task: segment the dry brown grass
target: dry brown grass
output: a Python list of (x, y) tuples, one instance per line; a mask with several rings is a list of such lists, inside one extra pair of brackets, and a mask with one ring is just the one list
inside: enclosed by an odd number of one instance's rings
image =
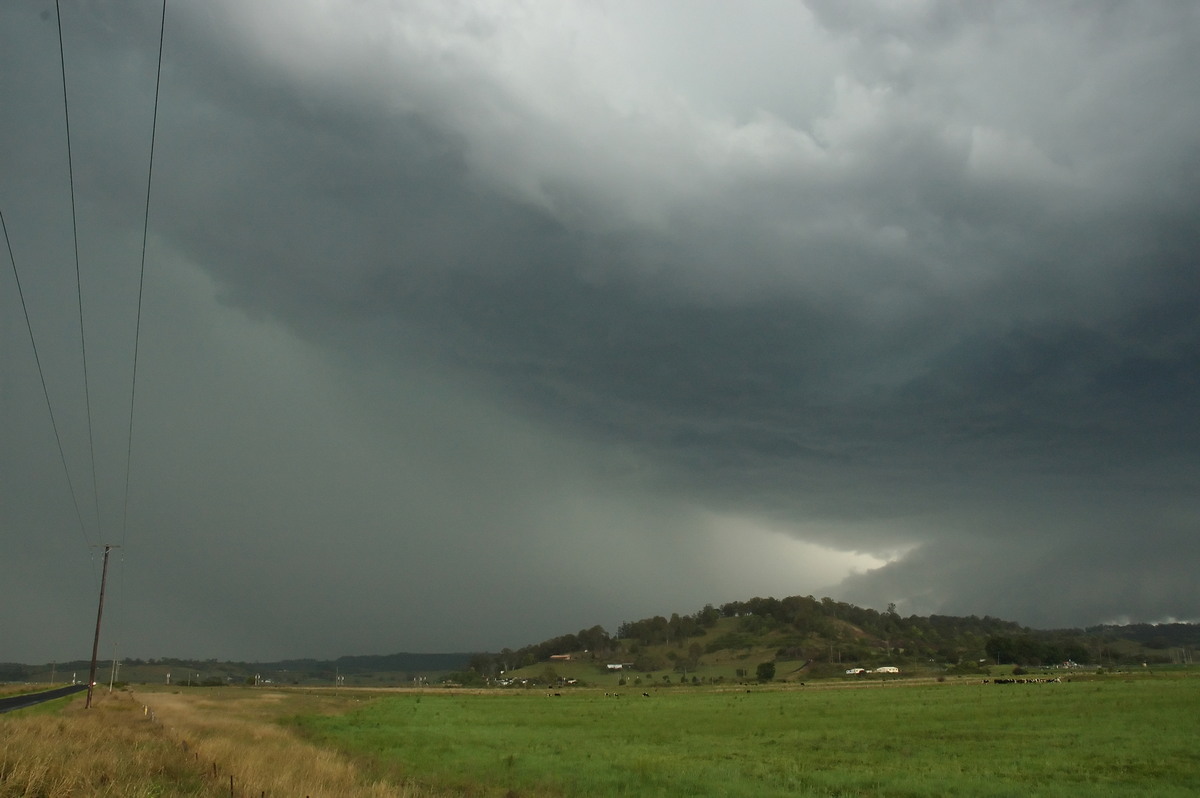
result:
[[(0, 696), (16, 695), (20, 693), (29, 692), (33, 690), (42, 688), (20, 683), (12, 683), (10, 684), (0, 684)], [(55, 687), (61, 687), (65, 685), (60, 683)]]
[(347, 757), (303, 740), (277, 720), (290, 715), (324, 711), (343, 711), (348, 708), (344, 699), (294, 692), (271, 692), (236, 688), (138, 694), (138, 699), (151, 708), (167, 734), (177, 739), (198, 765), (216, 771), (227, 791), (231, 775), (238, 795), (255, 796), (309, 796), (313, 798), (360, 796), (367, 798), (424, 798), (433, 794), (412, 785), (398, 785), (372, 778)]
[(124, 798), (159, 796), (222, 796), (210, 780), (205, 780), (177, 747), (143, 717), (140, 708), (130, 698), (116, 695), (97, 700), (91, 710), (83, 710), (83, 696), (77, 696), (68, 706), (53, 714), (40, 710), (24, 710), (0, 716), (0, 798), (61, 798), (81, 796), (108, 796)]
[(290, 693), (213, 689), (175, 692), (99, 693), (93, 709), (84, 711), (81, 697), (57, 713), (21, 711), (0, 717), (0, 798), (60, 798), (88, 796), (131, 798), (158, 796), (228, 796), (232, 793), (239, 798), (279, 796), (394, 798), (428, 798), (434, 794), (412, 785), (396, 785), (370, 777), (349, 758), (306, 742), (277, 722), (283, 716), (345, 708), (344, 700)]

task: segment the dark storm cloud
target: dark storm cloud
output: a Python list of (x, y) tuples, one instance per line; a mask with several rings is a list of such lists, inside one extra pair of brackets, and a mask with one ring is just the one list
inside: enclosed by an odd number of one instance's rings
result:
[[(1193, 580), (1199, 355), (1194, 245), (1200, 199), (1195, 11), (1169, 4), (1072, 8), (1039, 4), (824, 4), (764, 8), (766, 27), (703, 4), (683, 14), (663, 9), (358, 4), (322, 10), (267, 3), (171, 8), (156, 154), (145, 396), (135, 454), (139, 547), (129, 547), (131, 595), (171, 594), (159, 605), (131, 597), (129, 613), (157, 630), (201, 603), (211, 608), (158, 640), (286, 653), (359, 650), (510, 645), (616, 614), (667, 612), (756, 593), (819, 593), (919, 612), (979, 612), (1056, 625), (1195, 614)], [(78, 91), (86, 252), (102, 251), (113, 265), (138, 234), (138, 155), (157, 21), (153, 13), (91, 7), (66, 30), (71, 63), (101, 65)], [(1, 198), (29, 248), (68, 263), (61, 195), (38, 186), (46, 174), (61, 183), (51, 31), (33, 9), (6, 12), (22, 35), (5, 52), (7, 102), (38, 111), (2, 130), (14, 180)], [(94, 315), (113, 330), (102, 361), (122, 375), (130, 276), (113, 266)], [(12, 417), (37, 417), (26, 354), (19, 389), (5, 392)], [(69, 272), (30, 289), (63, 298), (53, 329), (71, 330)], [(12, 427), (9, 451), (34, 452), (49, 484), (54, 454)], [(5, 510), (29, 529), (54, 498), (37, 493)], [(69, 367), (57, 365), (55, 390), (73, 397)], [(794, 579), (766, 572), (795, 556)], [(53, 362), (71, 363), (65, 332)], [(778, 539), (825, 547), (776, 549)], [(751, 553), (735, 567), (730, 542)]]

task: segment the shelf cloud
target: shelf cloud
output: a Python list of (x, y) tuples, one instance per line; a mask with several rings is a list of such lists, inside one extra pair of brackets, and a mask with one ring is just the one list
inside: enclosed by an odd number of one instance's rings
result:
[[(0, 201), (14, 263), (0, 268), (0, 531), (0, 593), (10, 609), (3, 660), (83, 658), (90, 643), (102, 543), (117, 543), (105, 639), (118, 655), (262, 658), (513, 647), (575, 630), (759, 595), (821, 595), (905, 613), (992, 614), (1037, 627), (1196, 616), (1200, 509), (1200, 292), (1194, 248), (1200, 226), (1199, 11), (1183, 3), (1069, 7), (1036, 3), (763, 2), (751, 11), (719, 3), (231, 2), (167, 7), (151, 192), (146, 202), (161, 7), (148, 3), (63, 8), (61, 64), (54, 5), (22, 2), (0, 10)], [(143, 222), (148, 222), (144, 283), (139, 276)], [(68, 163), (62, 70), (71, 120)]]

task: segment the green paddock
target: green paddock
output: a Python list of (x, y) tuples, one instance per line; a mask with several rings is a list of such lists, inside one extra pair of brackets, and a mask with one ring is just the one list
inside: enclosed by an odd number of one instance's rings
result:
[(1200, 794), (1200, 754), (1194, 741), (1200, 702), (1200, 675), (1183, 673), (1116, 675), (1045, 683), (999, 684), (979, 678), (915, 684), (892, 680), (849, 687), (844, 684), (716, 689), (543, 689), (464, 693), (415, 692), (373, 699), (346, 715), (297, 717), (293, 722), (316, 740), (345, 751), (385, 776), (412, 778), (432, 788), (477, 795), (562, 796), (1073, 796), (1192, 796)]

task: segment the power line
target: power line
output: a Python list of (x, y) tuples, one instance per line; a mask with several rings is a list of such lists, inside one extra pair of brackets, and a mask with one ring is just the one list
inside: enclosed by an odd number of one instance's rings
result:
[(99, 504), (99, 491), (96, 466), (87, 359), (86, 335), (85, 330), (80, 269), (79, 247), (73, 167), (65, 61), (59, 0), (56, 0), (56, 12), (60, 50), (60, 62), (62, 78), (64, 115), (66, 134), (74, 247), (78, 313), (79, 321), (85, 403), (87, 416), (88, 444), (92, 479), (94, 503), (98, 535), (102, 537)]
[[(88, 434), (88, 446), (92, 480), (93, 495), (98, 537), (102, 540), (104, 536), (99, 503), (99, 489), (94, 440), (94, 429), (88, 368), (86, 328), (83, 305), (76, 195), (74, 177), (65, 53), (60, 2), (56, 0), (56, 15), (62, 82), (62, 96), (66, 137), (78, 313)], [(134, 343), (121, 532), (122, 546), (126, 537), (136, 398), (137, 370), (148, 236), (148, 229), (165, 29), (166, 0), (163, 0), (146, 191)], [(85, 545), (91, 545), (62, 443), (62, 439), (54, 413), (15, 259), (5, 220), (0, 213), (0, 223), (13, 272), (59, 454)], [(90, 707), (92, 687), (94, 683), (109, 556), (112, 549), (121, 547), (105, 542), (103, 564), (100, 580), (100, 594), (89, 677), (88, 702)]]
[(121, 529), (123, 544), (126, 539), (135, 406), (136, 402), (137, 368), (140, 337), (140, 328), (144, 283), (151, 193), (161, 75), (163, 47), (165, 32), (166, 0), (163, 0), (156, 74), (156, 83), (152, 122), (151, 138), (143, 226), (143, 235), (138, 290), (129, 415), (124, 494)]
[(48, 412), (55, 437), (61, 461), (82, 535), (86, 545), (91, 546), (83, 520), (77, 496), (67, 463), (61, 437), (56, 421), (49, 395), (44, 372), (42, 367), (30, 318), (23, 292), (10, 240), (2, 211), (0, 211), (0, 228), (3, 232), (17, 289), (25, 320), (35, 361), (38, 371)]

